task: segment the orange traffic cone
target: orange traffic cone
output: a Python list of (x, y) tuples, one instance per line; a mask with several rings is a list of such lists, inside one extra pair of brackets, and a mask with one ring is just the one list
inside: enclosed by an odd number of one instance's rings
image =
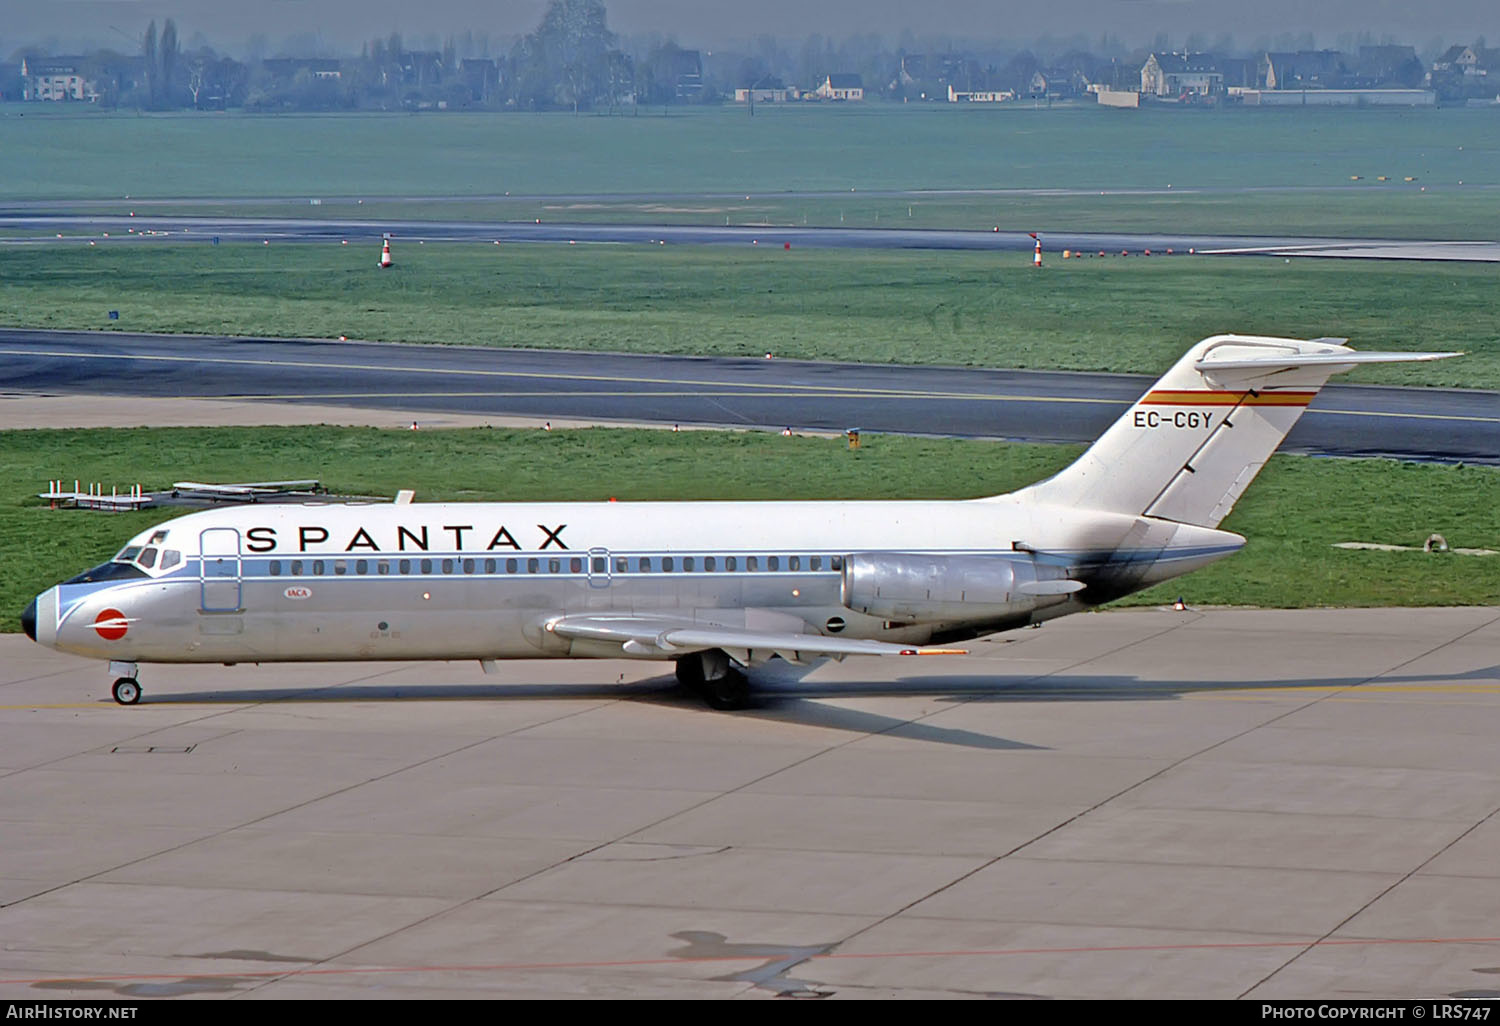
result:
[(1033, 235), (1035, 242), (1033, 261), (1033, 266), (1037, 268), (1042, 267), (1042, 245), (1039, 237)]
[(393, 266), (389, 239), (387, 237), (383, 242), (382, 254), (379, 263), (379, 267), (383, 269), (387, 269)]

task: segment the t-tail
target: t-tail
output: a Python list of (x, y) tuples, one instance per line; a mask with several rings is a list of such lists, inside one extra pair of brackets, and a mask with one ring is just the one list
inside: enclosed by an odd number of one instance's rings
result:
[(1040, 503), (1143, 517), (1211, 528), (1218, 526), (1330, 376), (1362, 364), (1436, 360), (1460, 353), (1358, 352), (1344, 345), (1345, 339), (1304, 340), (1220, 334), (1196, 344), (1077, 461), (1053, 477), (1019, 493)]

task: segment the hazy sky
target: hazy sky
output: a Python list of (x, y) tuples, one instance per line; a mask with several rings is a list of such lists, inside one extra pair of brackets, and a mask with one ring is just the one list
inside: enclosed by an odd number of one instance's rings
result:
[[(606, 0), (611, 28), (626, 35), (661, 31), (687, 46), (714, 49), (765, 34), (796, 41), (815, 31), (839, 39), (856, 33), (877, 31), (894, 41), (904, 28), (926, 37), (948, 35), (968, 41), (1023, 41), (1047, 34), (1061, 37), (1083, 32), (1093, 41), (1106, 31), (1118, 35), (1126, 45), (1146, 45), (1162, 31), (1179, 47), (1190, 32), (1213, 39), (1228, 32), (1238, 47), (1248, 49), (1260, 37), (1312, 32), (1321, 45), (1335, 45), (1338, 34), (1365, 31), (1423, 48), (1436, 39), (1467, 43), (1482, 35), (1490, 45), (1500, 45), (1500, 3), (1495, 0), (993, 0), (645, 0)], [(316, 33), (329, 49), (356, 50), (362, 41), (397, 30), (418, 38), (431, 32), (443, 36), (471, 29), (496, 41), (532, 30), (547, 0), (79, 0), (5, 0), (0, 22), (0, 46), (5, 54), (25, 43), (53, 40), (60, 46), (109, 45), (128, 50), (152, 19), (174, 18), (184, 43), (200, 32), (219, 49), (239, 50), (252, 34), (264, 34), (273, 49), (290, 36)]]

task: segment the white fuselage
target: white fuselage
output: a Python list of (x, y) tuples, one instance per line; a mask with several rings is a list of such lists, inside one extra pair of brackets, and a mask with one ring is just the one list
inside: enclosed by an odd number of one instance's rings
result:
[[(671, 615), (683, 623), (920, 643), (936, 638), (970, 637), (1072, 612), (1205, 565), (1238, 549), (1244, 540), (1227, 532), (1135, 516), (1058, 508), (1005, 496), (967, 501), (815, 502), (332, 504), (258, 505), (190, 514), (141, 533), (120, 555), (132, 555), (114, 579), (64, 583), (37, 598), (37, 640), (83, 656), (133, 662), (220, 662), (289, 660), (506, 658), (630, 655), (620, 645), (554, 638), (541, 626), (550, 617), (581, 612)], [(1009, 560), (1028, 574), (1084, 581), (1076, 595), (1011, 596), (966, 610), (917, 602), (898, 615), (868, 615), (849, 607), (845, 575), (851, 556), (882, 553)]]

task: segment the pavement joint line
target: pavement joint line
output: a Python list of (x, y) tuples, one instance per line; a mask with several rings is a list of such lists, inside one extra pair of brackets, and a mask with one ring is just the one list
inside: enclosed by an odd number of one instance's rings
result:
[[(148, 973), (0, 979), (0, 985), (44, 985), (170, 980), (219, 979), (227, 975), (243, 978), (262, 978), (267, 982), (294, 977), (381, 975), (425, 973), (528, 972), (750, 962), (763, 962), (775, 956), (747, 954), (736, 955), (541, 962), (506, 962), (487, 964), (329, 967), (317, 962), (313, 968), (194, 973)], [(1083, 954), (1272, 949), (1304, 946), (1307, 940), (1263, 940), (1162, 944), (917, 950), (849, 953), (831, 951), (809, 955), (800, 962), (976, 957), (1008, 957)], [(1500, 943), (1500, 937), (1360, 938), (1335, 939), (1323, 942), (1327, 947), (1488, 945)]]
[[(424, 924), (458, 909), (485, 899), (505, 888), (585, 857), (616, 841), (603, 841), (587, 847), (549, 865), (539, 868), (487, 891), (458, 900), (444, 908), (426, 914), (377, 936), (363, 940), (343, 951), (337, 952), (313, 963), (322, 966), (336, 959), (347, 957), (360, 949), (395, 936), (404, 931)], [(537, 722), (532, 722), (482, 739), (429, 759), (425, 759), (302, 803), (242, 825), (248, 826), (365, 785), (476, 747), (593, 712), (602, 706), (627, 701), (624, 697), (565, 712)], [(284, 976), (302, 975), (303, 971), (279, 971), (253, 989), (258, 989)]]
[[(364, 781), (338, 788), (328, 793), (204, 835), (124, 862), (44, 889), (9, 902), (0, 902), (0, 909), (10, 908), (44, 895), (95, 879), (103, 875), (121, 870), (153, 858), (180, 850), (197, 843), (227, 834), (235, 830), (254, 825), (278, 815), (389, 776), (404, 770), (471, 747), (492, 739), (486, 738), (459, 747), (451, 752), (440, 754), (368, 779)], [(167, 725), (176, 728), (203, 722), (227, 714), (261, 706), (275, 706), (275, 700), (268, 702), (248, 702), (236, 704), (233, 709), (220, 709), (202, 716), (186, 719)], [(75, 751), (25, 769), (36, 769), (84, 754), (95, 749), (85, 749), (83, 753)], [(129, 743), (164, 729), (160, 724), (146, 731), (117, 740), (114, 744)], [(400, 671), (401, 666), (342, 683), (354, 683)]]
[[(1328, 941), (1334, 934), (1415, 875), (1460, 841), (1500, 813), (1500, 805), (1497, 805), (1430, 855), (1334, 925), (1319, 938), (1308, 944), (1239, 995), (1243, 999), (1296, 962), (1308, 952)], [(1375, 675), (1370, 681), (1398, 671), (1447, 647), (1499, 623), (1500, 615), (1440, 641), (1427, 649)], [(1357, 689), (1367, 681), (1351, 686)], [(1313, 704), (1326, 700), (1318, 699)]]
[[(1036, 836), (999, 855), (988, 858), (979, 865), (957, 876), (926, 894), (916, 898), (900, 908), (861, 927), (830, 946), (830, 950), (840, 947), (875, 928), (902, 915), (924, 902), (946, 891), (1062, 828), (1117, 797), (1167, 771), (1184, 760), (1179, 760), (1155, 771), (1142, 780), (1049, 828)], [(1151, 641), (1202, 619), (1204, 614), (1195, 613), (1190, 616), (1141, 638), (1117, 646), (1111, 650), (1088, 657), (1036, 676), (1031, 681), (1037, 681), (1075, 670), (1079, 667)], [(924, 719), (950, 710), (945, 708), (920, 717)], [(955, 704), (952, 708), (974, 701), (978, 695)]]

